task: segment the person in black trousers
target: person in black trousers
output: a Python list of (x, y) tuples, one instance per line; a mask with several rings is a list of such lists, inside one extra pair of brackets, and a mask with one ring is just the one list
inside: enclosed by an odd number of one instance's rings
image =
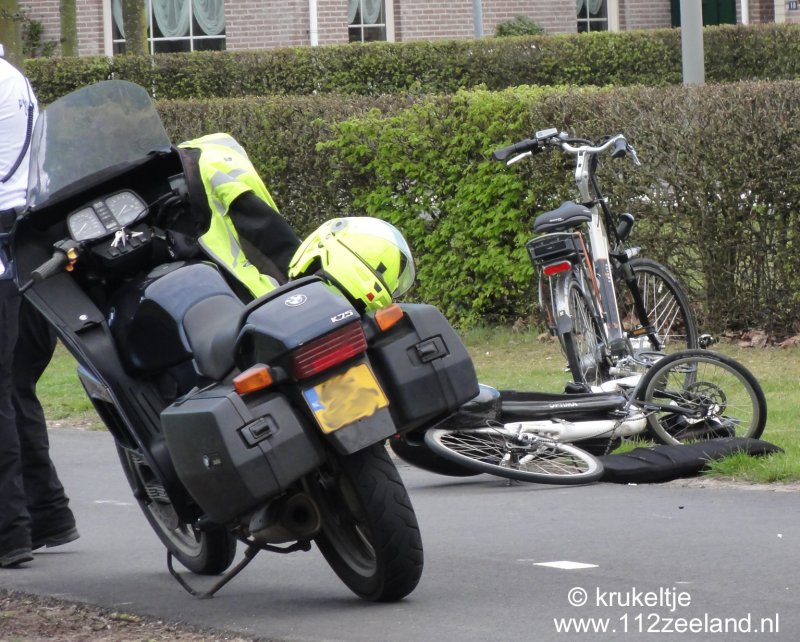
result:
[(31, 129), (37, 110), (35, 98), (26, 77), (0, 57), (0, 139), (3, 143), (0, 153), (0, 568), (14, 567), (33, 560), (32, 551), (45, 546), (57, 546), (77, 539), (79, 535), (68, 500), (49, 455), (49, 442), (44, 414), (36, 394), (36, 384), (52, 357), (56, 343), (55, 333), (34, 307), (20, 297), (13, 276), (13, 265), (8, 249), (8, 233), (12, 228), (18, 208), (24, 205), (28, 171), (28, 149)]

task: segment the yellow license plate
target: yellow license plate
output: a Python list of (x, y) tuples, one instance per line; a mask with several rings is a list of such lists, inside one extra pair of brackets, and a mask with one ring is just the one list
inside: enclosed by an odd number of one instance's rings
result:
[(360, 419), (370, 417), (380, 409), (388, 406), (389, 402), (371, 370), (367, 364), (360, 364), (305, 391), (304, 395), (323, 432), (331, 433)]

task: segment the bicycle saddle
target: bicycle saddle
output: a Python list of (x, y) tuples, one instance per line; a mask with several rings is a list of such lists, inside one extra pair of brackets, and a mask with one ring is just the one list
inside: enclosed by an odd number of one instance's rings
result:
[(563, 231), (576, 228), (585, 223), (591, 220), (592, 214), (590, 210), (584, 206), (574, 202), (564, 202), (557, 209), (543, 213), (536, 218), (533, 225), (534, 232), (542, 232)]

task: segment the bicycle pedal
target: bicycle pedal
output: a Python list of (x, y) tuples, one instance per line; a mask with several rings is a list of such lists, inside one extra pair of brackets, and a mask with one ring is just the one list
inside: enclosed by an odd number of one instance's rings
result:
[(618, 358), (623, 356), (627, 354), (628, 348), (627, 341), (624, 339), (616, 339), (610, 342), (609, 347), (612, 356)]
[(701, 349), (706, 349), (718, 342), (717, 340), (713, 335), (709, 334), (702, 334), (698, 339), (698, 344)]
[(585, 383), (572, 382), (568, 382), (565, 386), (564, 391), (567, 394), (578, 394), (591, 393), (592, 391), (591, 386)]

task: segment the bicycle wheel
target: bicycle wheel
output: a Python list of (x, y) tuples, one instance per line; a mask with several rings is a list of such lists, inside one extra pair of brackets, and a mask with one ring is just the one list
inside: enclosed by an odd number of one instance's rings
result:
[(550, 484), (581, 484), (596, 481), (603, 475), (602, 463), (592, 455), (574, 446), (542, 438), (530, 433), (517, 434), (502, 427), (487, 427), (467, 429), (430, 429), (425, 434), (425, 441), (432, 451), (464, 467), (505, 478), (523, 481)]
[[(655, 328), (663, 352), (669, 353), (684, 349), (698, 348), (698, 329), (687, 294), (675, 275), (662, 265), (652, 260), (644, 258), (634, 258), (628, 263), (633, 269), (648, 317)], [(653, 349), (645, 335), (636, 336), (636, 329), (641, 329), (642, 325), (634, 308), (632, 296), (629, 289), (622, 279), (618, 279), (617, 296), (620, 318), (626, 335), (636, 351)]]
[(726, 356), (704, 350), (684, 350), (669, 355), (658, 361), (643, 376), (637, 398), (650, 413), (648, 417), (649, 428), (660, 441), (669, 445), (720, 437), (735, 437), (758, 438), (763, 432), (767, 417), (767, 407), (763, 390), (751, 372), (740, 363)]
[(578, 383), (586, 383), (590, 385), (598, 385), (607, 379), (601, 352), (602, 335), (594, 319), (592, 306), (578, 281), (572, 275), (564, 276), (570, 282), (565, 286), (563, 281), (558, 285), (559, 291), (564, 292), (566, 287), (569, 313), (572, 320), (572, 330), (561, 335), (562, 346), (574, 381)]

